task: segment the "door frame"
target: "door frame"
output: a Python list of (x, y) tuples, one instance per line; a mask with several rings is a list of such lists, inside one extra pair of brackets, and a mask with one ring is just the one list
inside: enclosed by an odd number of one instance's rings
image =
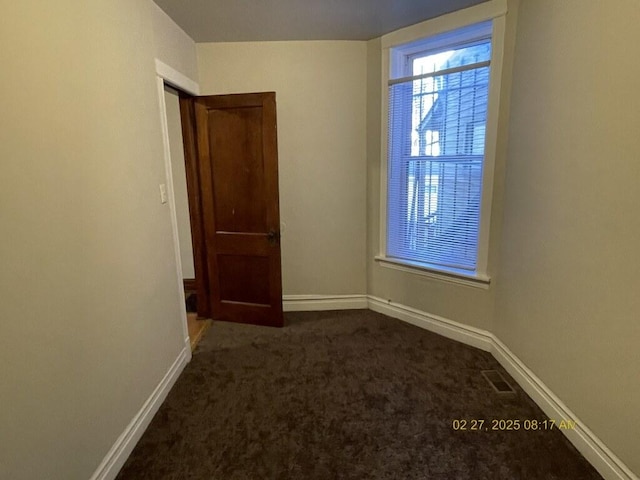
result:
[(176, 269), (176, 280), (181, 308), (180, 313), (187, 361), (190, 361), (192, 356), (188, 331), (183, 278), (183, 273), (178, 232), (178, 225), (173, 184), (174, 180), (171, 163), (167, 114), (165, 98), (165, 83), (176, 89), (189, 95), (195, 96), (199, 95), (199, 85), (194, 81), (158, 59), (155, 59), (157, 92), (158, 96), (160, 121), (163, 139), (165, 176), (172, 231)]

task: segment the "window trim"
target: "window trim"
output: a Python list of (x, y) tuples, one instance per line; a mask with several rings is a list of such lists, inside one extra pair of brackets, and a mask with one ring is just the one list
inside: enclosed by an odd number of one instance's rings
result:
[[(498, 123), (505, 37), (507, 5), (506, 0), (493, 0), (466, 9), (439, 17), (387, 34), (381, 38), (382, 55), (381, 90), (382, 100), (381, 119), (380, 206), (380, 230), (379, 253), (374, 259), (382, 265), (446, 281), (463, 278), (463, 284), (480, 285), (488, 285), (490, 281), (488, 260), (490, 231), (498, 132)], [(427, 42), (428, 38), (491, 20), (492, 51), (487, 110), (485, 150), (482, 185), (483, 190), (480, 209), (480, 223), (478, 241), (478, 252), (475, 272), (467, 272), (463, 274), (455, 270), (423, 264), (387, 256), (388, 146), (388, 116), (389, 112), (388, 83), (390, 78), (403, 76), (402, 58), (411, 53), (410, 49), (393, 49), (402, 45), (423, 40)], [(396, 65), (396, 71), (391, 70), (392, 65)]]
[(491, 281), (490, 277), (484, 275), (472, 274), (466, 271), (454, 269), (445, 270), (435, 266), (392, 257), (381, 256), (379, 255), (373, 259), (383, 267), (406, 272), (450, 283), (485, 289), (489, 288)]

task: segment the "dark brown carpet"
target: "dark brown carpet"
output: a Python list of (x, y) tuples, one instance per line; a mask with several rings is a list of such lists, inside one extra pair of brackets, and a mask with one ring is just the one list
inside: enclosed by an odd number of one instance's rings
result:
[(555, 479), (588, 480), (601, 478), (559, 431), (453, 431), (453, 419), (484, 419), (490, 428), (492, 419), (545, 419), (544, 415), (517, 386), (517, 396), (508, 399), (494, 393), (479, 372), (484, 369), (502, 369), (491, 355), (374, 312), (364, 311), (292, 313), (286, 315), (286, 328), (279, 329), (215, 322), (207, 334), (117, 479), (181, 480), (382, 479), (404, 480)]

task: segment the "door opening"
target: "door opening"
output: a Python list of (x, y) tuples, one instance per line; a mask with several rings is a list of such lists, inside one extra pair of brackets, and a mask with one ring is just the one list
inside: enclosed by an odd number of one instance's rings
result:
[(187, 181), (187, 167), (185, 156), (180, 107), (180, 92), (165, 84), (164, 89), (164, 95), (171, 168), (171, 190), (173, 194), (173, 205), (175, 217), (175, 228), (177, 228), (177, 239), (182, 275), (182, 285), (184, 290), (187, 330), (192, 351), (193, 350), (211, 322), (203, 308), (198, 309), (198, 300), (194, 253)]

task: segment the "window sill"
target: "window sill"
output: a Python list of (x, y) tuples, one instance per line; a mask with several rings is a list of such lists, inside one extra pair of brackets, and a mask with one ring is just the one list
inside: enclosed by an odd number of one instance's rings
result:
[(452, 270), (444, 270), (410, 261), (387, 257), (379, 254), (375, 259), (381, 266), (439, 280), (450, 283), (484, 289), (488, 289), (490, 284), (490, 277), (482, 274), (475, 274)]

